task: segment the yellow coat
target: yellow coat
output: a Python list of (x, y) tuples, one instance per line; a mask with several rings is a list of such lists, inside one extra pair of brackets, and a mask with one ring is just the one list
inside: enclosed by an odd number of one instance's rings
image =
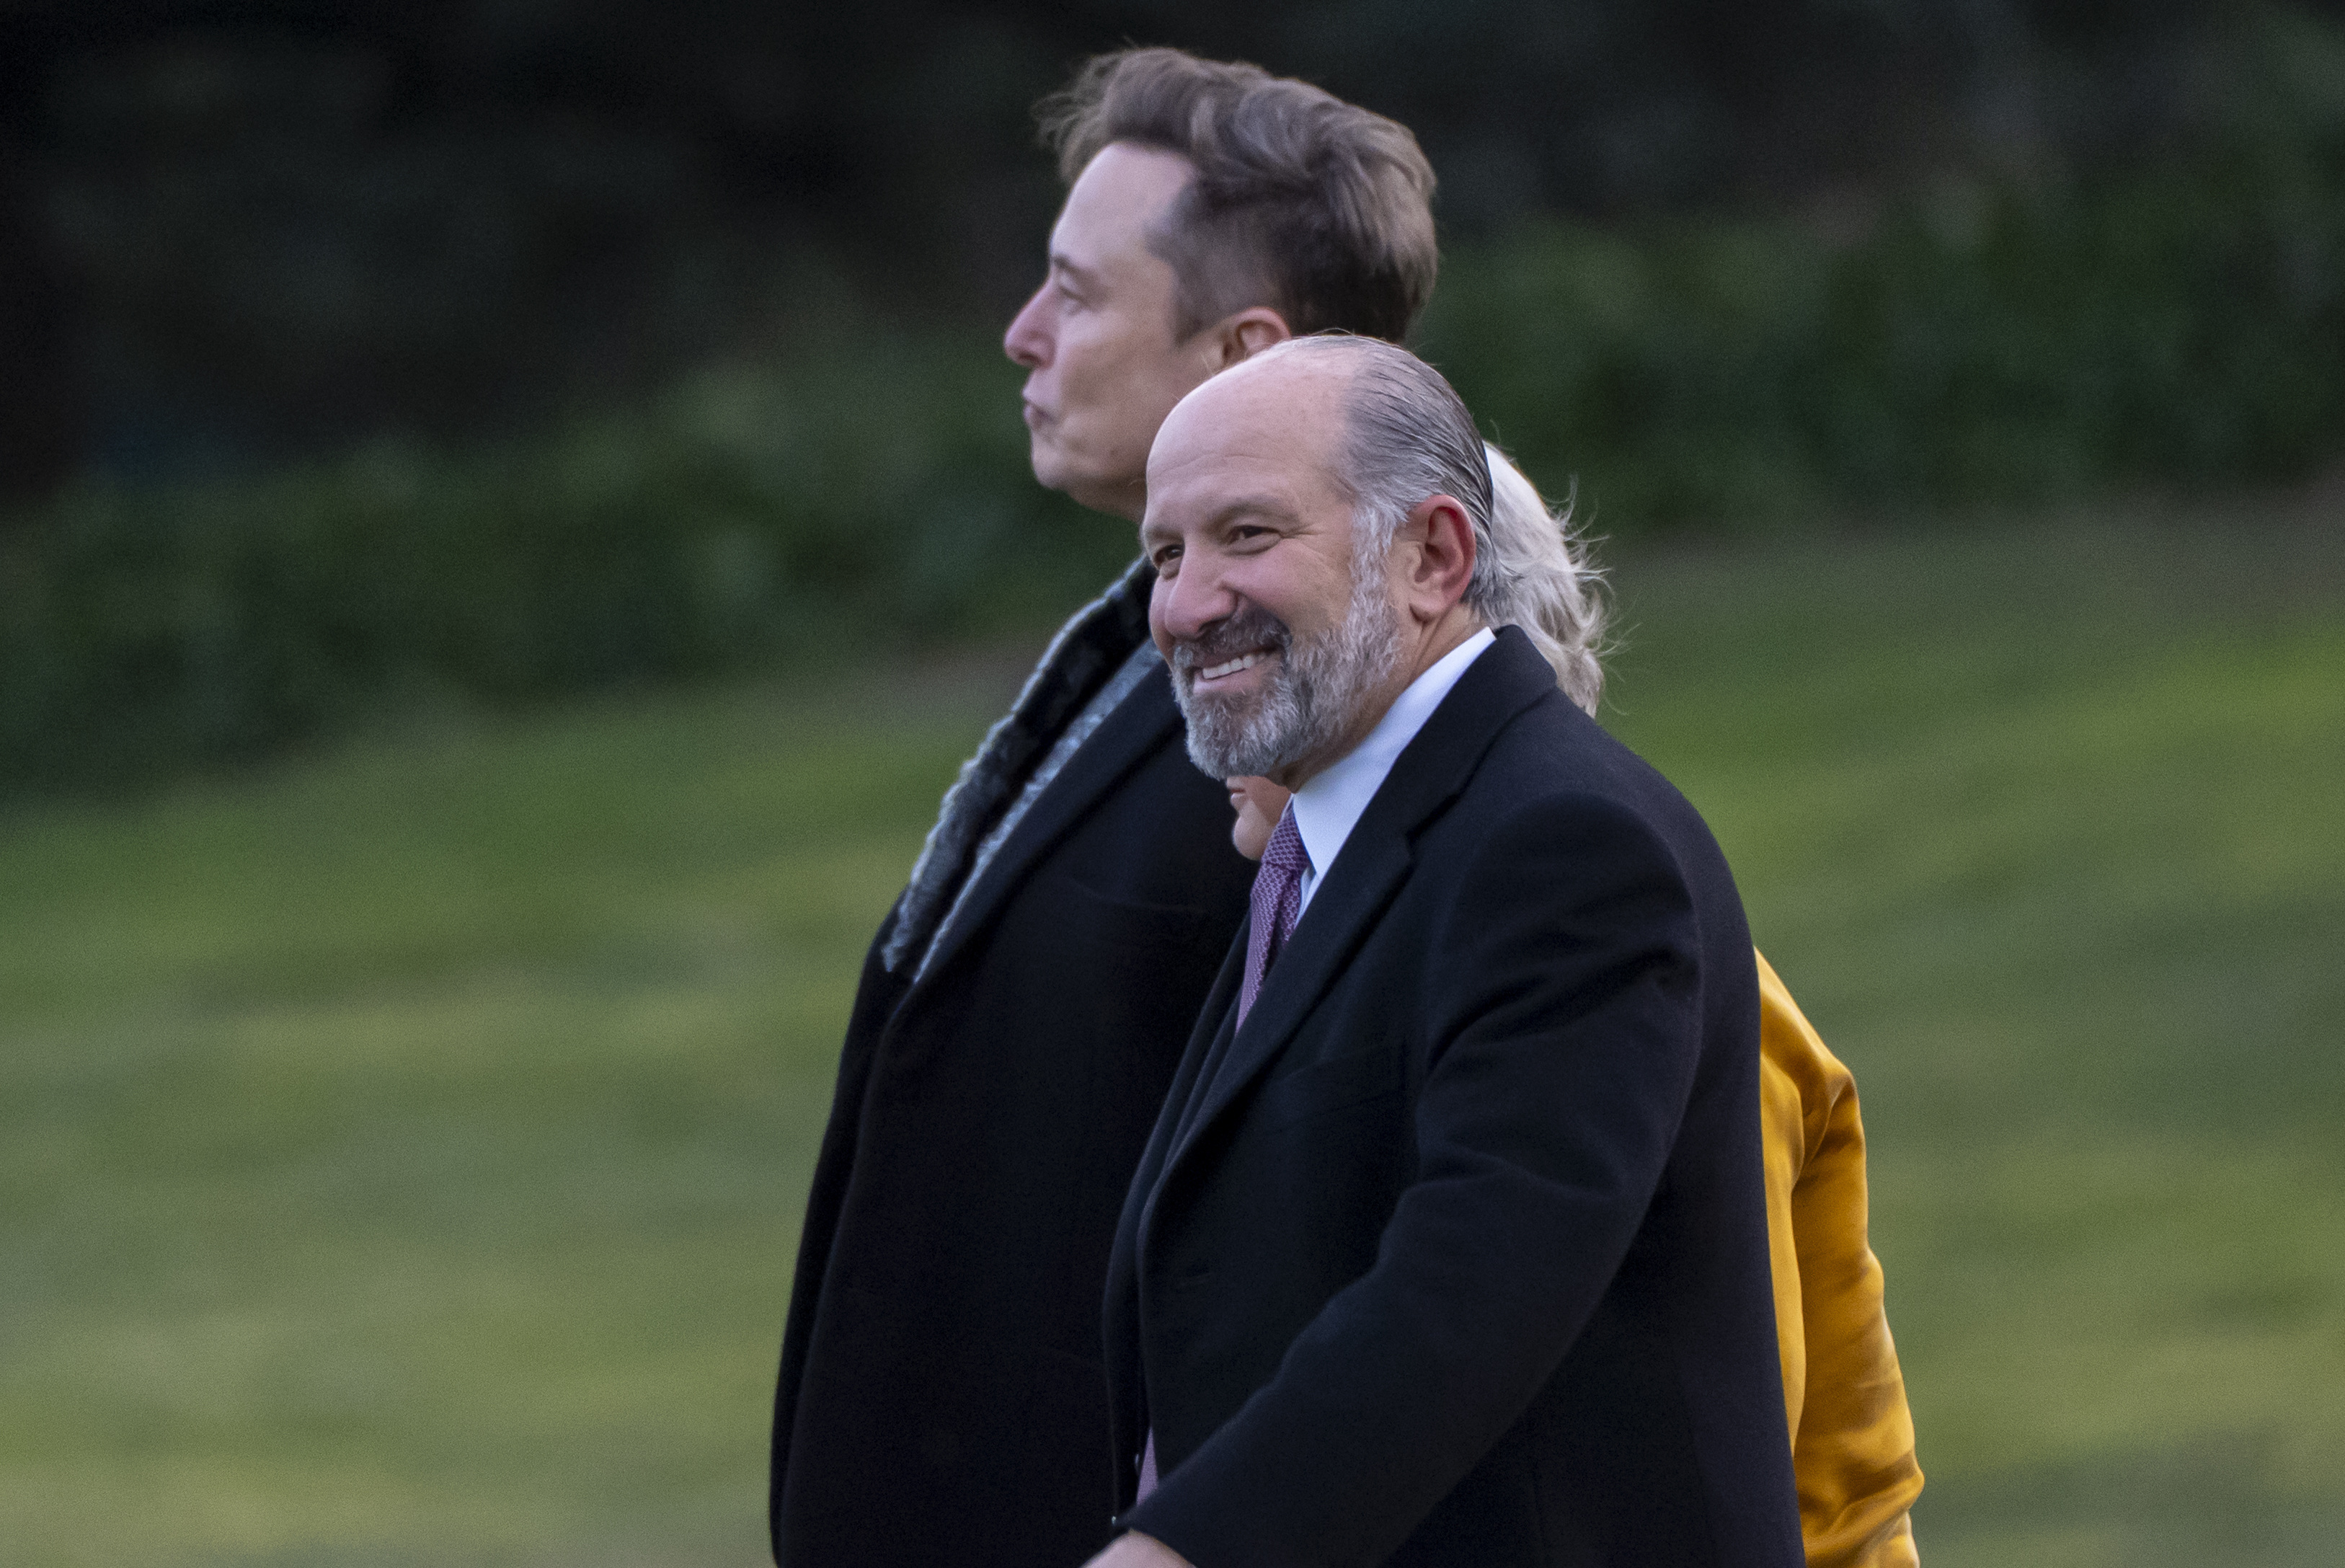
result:
[(1757, 963), (1761, 993), (1761, 1107), (1770, 1241), (1780, 1354), (1803, 1534), (1809, 1568), (1912, 1568), (1918, 1563), (1908, 1512), (1923, 1484), (1900, 1369), (1884, 1312), (1883, 1269), (1869, 1247), (1863, 1135), (1853, 1076), (1824, 1045), (1762, 955)]

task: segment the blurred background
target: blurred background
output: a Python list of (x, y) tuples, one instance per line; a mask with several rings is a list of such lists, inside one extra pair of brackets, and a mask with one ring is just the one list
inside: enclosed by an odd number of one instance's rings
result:
[(0, 0), (0, 1564), (751, 1564), (761, 1561), (765, 1422), (798, 1215), (857, 964), (953, 773), (1058, 621), (1130, 557), (1131, 532), (1035, 489), (1000, 329), (1035, 281), (1059, 191), (1029, 113), (1091, 51), (1161, 41), (1303, 76), (1414, 127), (1441, 178), (1444, 276), (1418, 344), (1550, 493), (1575, 491), (1612, 568), (1622, 632), (1605, 720), (1686, 788), (1729, 850), (1762, 945), (1863, 1089), (1880, 1251), (1929, 1482), (1915, 1519), (1934, 1564), (2333, 1563), (2345, 1533), (2345, 5), (2219, 0), (1670, 0), (791, 5), (561, 0)]

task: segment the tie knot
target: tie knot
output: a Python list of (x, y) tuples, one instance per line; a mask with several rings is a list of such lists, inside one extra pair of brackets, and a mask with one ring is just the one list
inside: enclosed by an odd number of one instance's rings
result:
[(1291, 803), (1280, 819), (1265, 848), (1262, 861), (1262, 871), (1278, 879), (1297, 878), (1309, 863)]

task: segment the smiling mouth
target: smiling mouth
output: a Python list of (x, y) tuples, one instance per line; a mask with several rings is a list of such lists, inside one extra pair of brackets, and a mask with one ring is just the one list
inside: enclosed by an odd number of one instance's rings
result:
[[(1253, 687), (1238, 685), (1246, 672), (1267, 661), (1284, 658), (1291, 638), (1283, 622), (1248, 603), (1238, 607), (1233, 614), (1208, 626), (1195, 639), (1180, 641), (1167, 655), (1183, 693), (1219, 696), (1223, 686), (1235, 687), (1229, 695), (1236, 698)], [(1266, 672), (1263, 679), (1275, 679), (1275, 672)]]
[(1258, 650), (1222, 663), (1202, 668), (1196, 673), (1199, 681), (1212, 681), (1221, 679), (1254, 667), (1271, 656), (1268, 652)]

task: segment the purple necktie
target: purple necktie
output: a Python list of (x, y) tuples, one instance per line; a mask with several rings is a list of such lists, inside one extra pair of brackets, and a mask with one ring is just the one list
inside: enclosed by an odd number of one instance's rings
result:
[(1268, 841), (1250, 893), (1250, 927), (1245, 970), (1235, 1016), (1241, 1026), (1258, 996), (1268, 970), (1284, 946), (1299, 917), (1303, 874), (1310, 866), (1290, 802)]

